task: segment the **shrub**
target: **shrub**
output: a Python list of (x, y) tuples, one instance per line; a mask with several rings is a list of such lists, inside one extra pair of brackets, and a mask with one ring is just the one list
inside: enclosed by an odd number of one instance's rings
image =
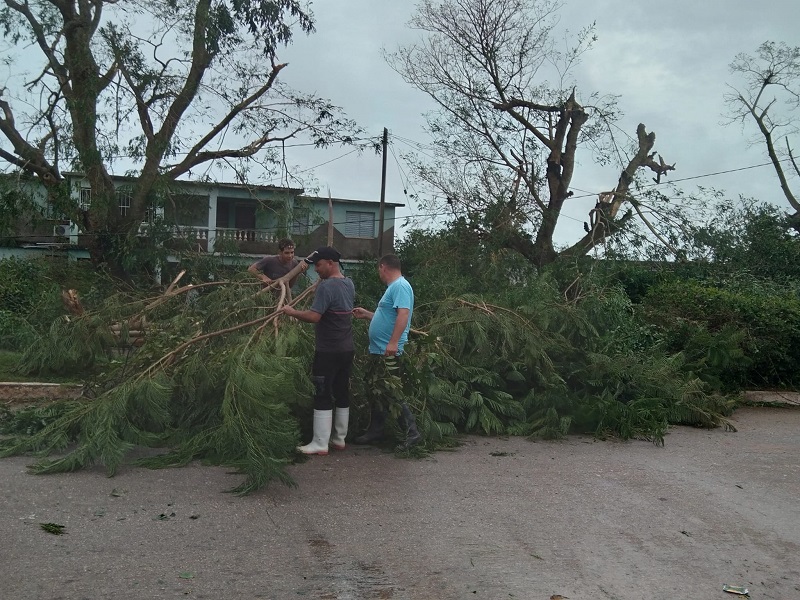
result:
[(672, 351), (682, 351), (698, 371), (705, 371), (707, 381), (716, 378), (725, 388), (734, 389), (752, 385), (782, 387), (800, 384), (800, 372), (797, 368), (797, 358), (800, 354), (800, 297), (790, 289), (774, 284), (750, 280), (736, 281), (724, 287), (696, 281), (670, 282), (652, 288), (641, 305), (645, 318), (658, 327), (667, 348)]

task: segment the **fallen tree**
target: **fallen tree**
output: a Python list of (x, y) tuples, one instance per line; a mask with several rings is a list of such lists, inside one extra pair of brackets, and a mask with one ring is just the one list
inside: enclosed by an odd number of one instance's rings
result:
[[(167, 450), (134, 461), (148, 467), (180, 466), (197, 459), (234, 468), (246, 477), (233, 491), (244, 495), (274, 480), (293, 483), (285, 468), (295, 460), (300, 428), (311, 408), (310, 360), (313, 354), (313, 329), (282, 316), (286, 293), (258, 289), (259, 284), (234, 278), (178, 287), (176, 281), (162, 296), (135, 297), (123, 292), (99, 306), (56, 320), (46, 337), (29, 349), (22, 361), (28, 370), (87, 373), (85, 401), (69, 405), (33, 435), (19, 434), (0, 440), (0, 456), (37, 452), (43, 455), (31, 468), (34, 473), (68, 472), (99, 463), (113, 476), (137, 445)], [(724, 417), (733, 406), (690, 372), (680, 354), (669, 356), (645, 346), (621, 291), (597, 288), (589, 281), (578, 280), (565, 292), (549, 277), (537, 277), (493, 295), (455, 294), (420, 306), (415, 315), (415, 332), (406, 352), (407, 377), (373, 381), (364, 377), (364, 355), (358, 353), (352, 384), (354, 431), (362, 424), (367, 395), (386, 386), (401, 388), (416, 415), (426, 440), (425, 451), (452, 443), (457, 433), (514, 434), (553, 438), (577, 431), (616, 437), (646, 439), (662, 445), (668, 427), (675, 422), (703, 426), (730, 425)], [(115, 331), (108, 325), (144, 322), (144, 341), (139, 347), (129, 343), (130, 326)], [(366, 348), (366, 329), (356, 324), (357, 347)], [(295, 305), (309, 302), (311, 286), (290, 302)], [(372, 269), (353, 276), (375, 278)], [(293, 272), (275, 284), (282, 289)], [(377, 300), (360, 298), (364, 305)]]
[[(92, 374), (86, 385), (86, 399), (33, 436), (19, 436), (3, 442), (2, 455), (37, 452), (47, 455), (68, 449), (63, 457), (41, 460), (31, 467), (35, 474), (72, 471), (94, 463), (102, 464), (112, 476), (133, 446), (171, 446), (169, 454), (138, 461), (147, 466), (174, 466), (199, 458), (240, 469), (248, 478), (233, 491), (246, 494), (274, 478), (291, 483), (283, 468), (290, 461), (300, 433), (289, 408), (310, 394), (305, 362), (309, 338), (300, 327), (279, 327), (280, 308), (286, 300), (287, 282), (303, 267), (299, 266), (273, 285), (280, 293), (256, 289), (259, 284), (237, 281), (216, 281), (176, 288), (173, 282), (164, 295), (154, 298), (131, 299), (123, 295), (95, 311), (84, 311), (54, 322), (46, 342), (33, 345), (23, 358), (23, 365), (32, 372), (75, 370)], [(140, 344), (128, 324), (147, 322), (146, 341)], [(312, 285), (291, 302), (303, 302), (313, 291)]]

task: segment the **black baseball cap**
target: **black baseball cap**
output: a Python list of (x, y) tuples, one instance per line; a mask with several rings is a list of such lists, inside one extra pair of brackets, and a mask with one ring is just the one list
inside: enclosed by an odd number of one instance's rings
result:
[(340, 253), (335, 248), (328, 246), (318, 248), (306, 258), (303, 260), (310, 264), (314, 264), (319, 260), (331, 260), (335, 262), (339, 262), (341, 257)]

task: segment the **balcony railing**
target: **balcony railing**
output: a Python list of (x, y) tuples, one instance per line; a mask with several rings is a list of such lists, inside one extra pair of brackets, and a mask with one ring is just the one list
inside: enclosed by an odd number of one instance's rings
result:
[(216, 228), (216, 240), (222, 240), (240, 242), (252, 242), (275, 243), (279, 240), (279, 237), (273, 233), (265, 230), (251, 229)]
[[(280, 236), (268, 230), (232, 228), (212, 228), (182, 225), (177, 227), (173, 230), (173, 239), (178, 240), (190, 240), (204, 251), (240, 252), (254, 254), (263, 254), (276, 251)], [(376, 255), (379, 251), (379, 238), (369, 239), (340, 236), (335, 241), (340, 252), (347, 258), (369, 255)], [(304, 241), (304, 244), (326, 244), (325, 238), (321, 234)], [(389, 236), (384, 238), (385, 248), (391, 248), (394, 242)], [(140, 235), (146, 235), (147, 228), (140, 228)]]
[(174, 237), (181, 238), (193, 238), (199, 240), (208, 240), (210, 232), (214, 233), (217, 241), (252, 242), (275, 243), (279, 240), (279, 237), (273, 233), (265, 230), (252, 229), (220, 228), (211, 231), (207, 228), (191, 226), (179, 226)]

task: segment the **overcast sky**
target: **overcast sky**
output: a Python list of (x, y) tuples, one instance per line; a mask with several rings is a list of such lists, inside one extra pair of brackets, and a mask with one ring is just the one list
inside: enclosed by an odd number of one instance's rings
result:
[[(723, 126), (725, 108), (723, 97), (733, 79), (727, 67), (739, 51), (753, 54), (761, 43), (770, 40), (800, 47), (800, 0), (772, 0), (760, 3), (741, 0), (675, 0), (659, 3), (630, 0), (566, 0), (560, 14), (560, 28), (575, 32), (595, 21), (598, 40), (575, 72), (580, 99), (592, 92), (620, 95), (619, 106), (624, 115), (617, 125), (633, 137), (639, 122), (657, 134), (655, 150), (677, 167), (665, 180), (691, 179), (679, 185), (691, 192), (699, 185), (726, 191), (730, 197), (749, 196), (786, 206), (772, 166), (745, 169), (768, 161), (753, 124)], [(401, 229), (407, 216), (425, 213), (409, 196), (423, 191), (413, 180), (402, 155), (412, 150), (412, 143), (428, 144), (422, 113), (435, 108), (428, 97), (404, 82), (382, 58), (382, 48), (391, 51), (418, 40), (420, 34), (407, 26), (417, 3), (407, 0), (320, 0), (312, 4), (317, 30), (311, 37), (298, 32), (292, 45), (280, 52), (279, 59), (290, 64), (281, 74), (282, 79), (303, 93), (316, 93), (340, 106), (376, 139), (385, 127), (390, 131), (387, 177), (387, 201), (407, 204), (397, 224)], [(324, 196), (376, 200), (380, 197), (381, 157), (370, 152), (342, 157), (349, 149), (312, 150), (292, 148), (287, 160)], [(587, 151), (582, 151), (572, 184), (576, 196), (567, 203), (556, 237), (557, 243), (572, 243), (583, 233), (583, 223), (598, 193), (614, 187), (620, 172), (614, 167), (598, 168)], [(20, 79), (9, 79), (4, 68), (0, 73), (8, 87)], [(704, 177), (710, 173), (742, 169), (735, 173)], [(6, 44), (0, 51), (10, 51)]]
[[(561, 13), (561, 27), (574, 32), (596, 20), (599, 41), (584, 58), (576, 74), (579, 90), (618, 94), (624, 114), (619, 126), (633, 136), (640, 121), (657, 136), (655, 149), (677, 169), (666, 179), (683, 179), (767, 162), (762, 146), (747, 146), (755, 129), (742, 130), (738, 125), (722, 126), (726, 83), (733, 81), (727, 67), (738, 52), (752, 53), (767, 39), (800, 46), (800, 1), (776, 0), (760, 3), (737, 0), (675, 0), (663, 3), (633, 2), (629, 0), (567, 0)], [(315, 92), (341, 106), (372, 135), (379, 136), (384, 126), (390, 130), (391, 149), (388, 156), (387, 201), (407, 203), (400, 215), (419, 214), (419, 208), (403, 194), (419, 188), (406, 182), (409, 171), (400, 154), (412, 150), (401, 138), (428, 144), (421, 113), (433, 107), (425, 95), (406, 84), (383, 60), (380, 49), (392, 50), (417, 39), (420, 34), (406, 27), (416, 3), (399, 0), (348, 0), (344, 2), (316, 2), (312, 5), (318, 31), (310, 37), (297, 37), (292, 46), (281, 52), (280, 59), (290, 63), (284, 73), (286, 81), (305, 92)], [(351, 155), (314, 169), (321, 194), (360, 199), (379, 199), (382, 160), (373, 154)], [(741, 194), (785, 204), (771, 166), (691, 180), (680, 185), (692, 191), (699, 185), (726, 190), (733, 198)], [(588, 154), (579, 155), (582, 164), (572, 181), (574, 188), (595, 193), (613, 187), (619, 174), (614, 167), (596, 168)], [(576, 199), (567, 208), (557, 236), (565, 243), (577, 239), (593, 198)], [(308, 169), (348, 152), (341, 150), (296, 154), (294, 162)]]

